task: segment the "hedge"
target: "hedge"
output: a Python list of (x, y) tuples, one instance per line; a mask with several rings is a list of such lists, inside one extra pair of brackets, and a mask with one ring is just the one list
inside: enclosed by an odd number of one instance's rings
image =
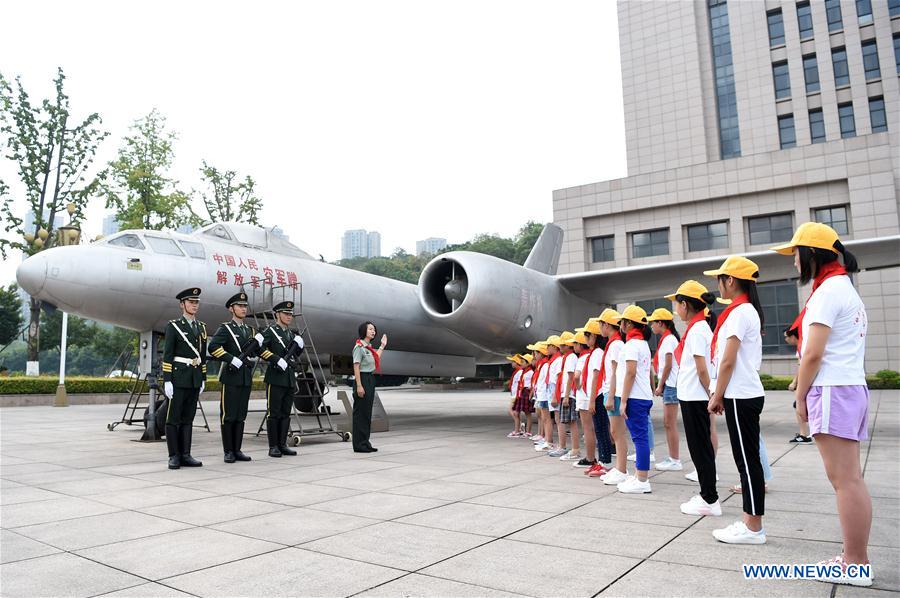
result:
[[(74, 376), (66, 378), (66, 390), (68, 394), (77, 394), (81, 393), (96, 394), (130, 393), (134, 384), (133, 379)], [(27, 394), (54, 394), (58, 385), (58, 378), (47, 376), (35, 377), (15, 376), (11, 377), (0, 378), (0, 395)], [(206, 382), (206, 391), (218, 391), (220, 387), (219, 380), (211, 379)], [(265, 386), (262, 379), (254, 379), (253, 390), (264, 390)]]

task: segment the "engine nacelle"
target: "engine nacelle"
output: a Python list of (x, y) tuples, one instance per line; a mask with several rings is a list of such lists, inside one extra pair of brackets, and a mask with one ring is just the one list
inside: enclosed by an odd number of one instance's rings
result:
[(525, 345), (561, 331), (581, 325), (599, 310), (595, 306), (574, 296), (563, 288), (554, 277), (484, 254), (461, 251), (442, 254), (434, 258), (423, 270), (418, 283), (418, 294), (421, 305), (429, 317), (465, 339), (492, 353), (521, 351)]

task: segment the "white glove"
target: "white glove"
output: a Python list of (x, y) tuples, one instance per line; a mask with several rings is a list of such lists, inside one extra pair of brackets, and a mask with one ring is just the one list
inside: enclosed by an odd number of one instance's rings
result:
[(288, 366), (287, 362), (282, 358), (280, 358), (277, 363), (277, 366), (283, 370), (285, 372)]
[(303, 340), (301, 336), (299, 335), (295, 335), (294, 340), (295, 342), (301, 350), (303, 349), (305, 345)]
[(260, 346), (263, 344), (264, 338), (262, 334), (261, 333), (257, 333), (254, 337), (254, 338)]
[(243, 362), (239, 359), (236, 357), (232, 357), (231, 361), (231, 365), (236, 368), (239, 369), (243, 366)]
[(201, 383), (200, 391), (199, 391), (201, 395), (204, 392), (205, 388), (205, 381)]
[(174, 394), (174, 388), (173, 383), (169, 381), (164, 383), (164, 393), (168, 398), (172, 399)]

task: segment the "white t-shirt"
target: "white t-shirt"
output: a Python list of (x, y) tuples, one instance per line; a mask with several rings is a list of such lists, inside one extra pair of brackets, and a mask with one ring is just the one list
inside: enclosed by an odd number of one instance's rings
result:
[(677, 387), (677, 380), (679, 367), (674, 357), (674, 352), (679, 342), (673, 334), (668, 334), (665, 338), (659, 345), (657, 350), (659, 370), (657, 373), (660, 376), (665, 367), (666, 359), (666, 355), (673, 354), (670, 373), (665, 381), (665, 385), (673, 388)]
[[(549, 392), (550, 385), (558, 383), (559, 376), (562, 371), (564, 361), (564, 357), (561, 355), (552, 362), (548, 364), (548, 372), (547, 389)], [(551, 396), (548, 391), (546, 400), (551, 402), (555, 399), (555, 395)]]
[(535, 372), (531, 369), (527, 369), (524, 374), (524, 384), (523, 382), (525, 388), (532, 388), (532, 380)]
[(604, 395), (610, 392), (610, 381), (614, 371), (613, 362), (619, 362), (619, 358), (624, 344), (621, 340), (616, 340), (607, 346), (606, 354), (604, 361), (605, 365), (604, 372), (604, 379), (602, 382), (601, 391)]
[(513, 398), (517, 397), (518, 391), (519, 382), (522, 376), (523, 370), (519, 369), (513, 374), (510, 387), (510, 393)]
[[(599, 375), (599, 371), (601, 367), (603, 356), (603, 350), (598, 348), (594, 350), (590, 355), (588, 365), (588, 381), (586, 395), (589, 394), (596, 380)], [(586, 397), (592, 399), (596, 397)], [(601, 389), (598, 388), (599, 393)]]
[(622, 396), (626, 372), (626, 362), (631, 361), (636, 362), (636, 376), (628, 399), (636, 399), (653, 400), (653, 394), (650, 384), (651, 357), (648, 343), (644, 340), (635, 338), (626, 342), (622, 354), (617, 362), (616, 377), (616, 396)]
[[(566, 388), (569, 373), (574, 374), (576, 371), (579, 358), (577, 354), (572, 352), (565, 356), (563, 366), (563, 376), (561, 382), (560, 396)], [(574, 381), (573, 383), (573, 387), (570, 391), (569, 396), (570, 398), (575, 397)]]
[(575, 392), (571, 394), (580, 400), (587, 400), (587, 393), (582, 388), (582, 376), (589, 357), (589, 352), (586, 352), (578, 357), (575, 374), (575, 378), (574, 382), (575, 388)]
[(706, 320), (702, 320), (693, 325), (685, 338), (677, 382), (677, 395), (679, 400), (688, 401), (708, 401), (708, 395), (698, 378), (695, 356), (703, 356), (706, 363), (707, 372), (711, 378), (713, 374), (712, 365), (709, 358), (710, 354), (710, 344), (713, 334)]
[(802, 325), (804, 344), (809, 337), (810, 325), (814, 323), (823, 324), (831, 328), (819, 370), (813, 382), (814, 386), (866, 385), (864, 367), (865, 347), (867, 328), (867, 316), (864, 305), (848, 276), (834, 276), (824, 281), (808, 301)]
[[(764, 391), (759, 375), (762, 357), (762, 346), (759, 317), (754, 307), (749, 302), (737, 306), (729, 315), (724, 324), (720, 327), (716, 343), (716, 354), (713, 358), (716, 379), (728, 339), (734, 337), (741, 341), (733, 373), (725, 392), (725, 398), (733, 399), (754, 398), (764, 396)], [(715, 378), (711, 382), (711, 387), (715, 389)]]

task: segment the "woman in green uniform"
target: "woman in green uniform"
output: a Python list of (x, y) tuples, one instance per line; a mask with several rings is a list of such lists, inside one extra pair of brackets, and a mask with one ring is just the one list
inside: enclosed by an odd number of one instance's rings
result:
[(352, 425), (352, 440), (354, 452), (362, 453), (377, 452), (369, 440), (373, 405), (375, 393), (375, 383), (374, 372), (380, 372), (380, 364), (381, 356), (387, 345), (387, 335), (382, 336), (380, 347), (376, 350), (371, 344), (377, 333), (377, 329), (374, 323), (367, 321), (360, 325), (358, 331), (358, 337), (352, 353), (356, 390), (354, 398)]

